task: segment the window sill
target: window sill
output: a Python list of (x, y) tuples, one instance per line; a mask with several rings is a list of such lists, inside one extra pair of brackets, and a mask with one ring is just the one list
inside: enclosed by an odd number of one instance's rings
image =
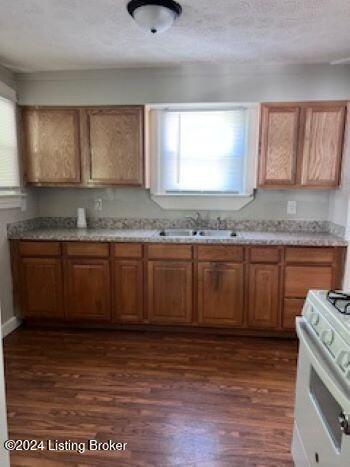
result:
[(11, 193), (1, 192), (0, 190), (0, 209), (22, 209), (23, 205), (23, 202), (26, 196), (24, 193)]
[(175, 210), (192, 210), (219, 211), (238, 211), (254, 200), (254, 195), (202, 195), (204, 194), (196, 195), (175, 195), (169, 194), (165, 195), (159, 194), (151, 194), (151, 199), (164, 209)]

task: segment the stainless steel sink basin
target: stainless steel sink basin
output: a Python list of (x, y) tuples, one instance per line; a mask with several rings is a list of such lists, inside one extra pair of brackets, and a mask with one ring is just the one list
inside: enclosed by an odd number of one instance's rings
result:
[(173, 237), (191, 237), (195, 236), (197, 232), (195, 230), (187, 229), (165, 229), (159, 233), (160, 236)]
[(164, 229), (159, 234), (160, 236), (171, 237), (193, 237), (198, 236), (207, 237), (228, 238), (237, 236), (237, 234), (230, 230), (199, 230), (199, 231), (188, 229)]
[(208, 237), (216, 237), (225, 238), (234, 237), (238, 235), (234, 232), (230, 230), (200, 230), (198, 233), (199, 236)]

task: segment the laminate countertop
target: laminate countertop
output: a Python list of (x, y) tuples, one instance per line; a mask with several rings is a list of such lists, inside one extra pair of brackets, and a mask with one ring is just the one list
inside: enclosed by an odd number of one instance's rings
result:
[(56, 228), (54, 229), (43, 228), (8, 234), (9, 239), (53, 241), (83, 241), (106, 242), (129, 242), (154, 243), (220, 244), (245, 245), (279, 245), (345, 247), (348, 243), (343, 238), (327, 233), (301, 232), (281, 232), (241, 231), (237, 232), (237, 236), (228, 238), (195, 236), (187, 237), (165, 237), (159, 235), (160, 230), (127, 230), (105, 229), (92, 229)]

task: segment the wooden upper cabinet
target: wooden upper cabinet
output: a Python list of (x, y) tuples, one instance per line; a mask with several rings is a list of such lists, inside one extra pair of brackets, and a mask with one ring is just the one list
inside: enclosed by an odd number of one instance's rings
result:
[(40, 185), (65, 185), (78, 184), (82, 186), (101, 185), (125, 185), (142, 186), (144, 182), (144, 118), (142, 106), (97, 107), (93, 108), (69, 107), (22, 107), (22, 131), (25, 178), (28, 183)]
[(123, 107), (119, 108), (110, 108), (90, 109), (86, 110), (87, 123), (89, 161), (89, 182), (94, 184), (121, 185), (143, 185), (143, 154), (144, 150), (143, 145), (143, 107)]
[(330, 188), (339, 186), (346, 110), (345, 102), (325, 102), (305, 103), (301, 102), (288, 104), (262, 104), (261, 109), (261, 123), (258, 186), (274, 188), (292, 187), (297, 188)]
[(259, 173), (259, 186), (280, 185), (291, 185), (295, 184), (296, 176), (296, 166), (298, 146), (298, 141), (300, 110), (299, 106), (283, 106), (263, 105), (261, 116), (261, 133), (260, 150)]
[(313, 106), (308, 106), (305, 110), (305, 125), (303, 141), (301, 177), (301, 185), (306, 186), (338, 186), (339, 182), (343, 142), (345, 113), (346, 108), (345, 105), (317, 105)]
[(41, 184), (65, 184), (63, 183), (71, 184), (80, 183), (80, 130), (79, 109), (72, 109), (64, 108), (60, 109), (50, 108), (22, 108), (22, 128), (25, 176), (27, 182)]

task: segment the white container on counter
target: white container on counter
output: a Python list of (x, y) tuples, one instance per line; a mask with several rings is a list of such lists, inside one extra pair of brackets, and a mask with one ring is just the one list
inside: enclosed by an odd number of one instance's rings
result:
[(77, 213), (77, 227), (80, 228), (85, 229), (87, 228), (86, 213), (86, 209), (84, 208), (78, 208)]

